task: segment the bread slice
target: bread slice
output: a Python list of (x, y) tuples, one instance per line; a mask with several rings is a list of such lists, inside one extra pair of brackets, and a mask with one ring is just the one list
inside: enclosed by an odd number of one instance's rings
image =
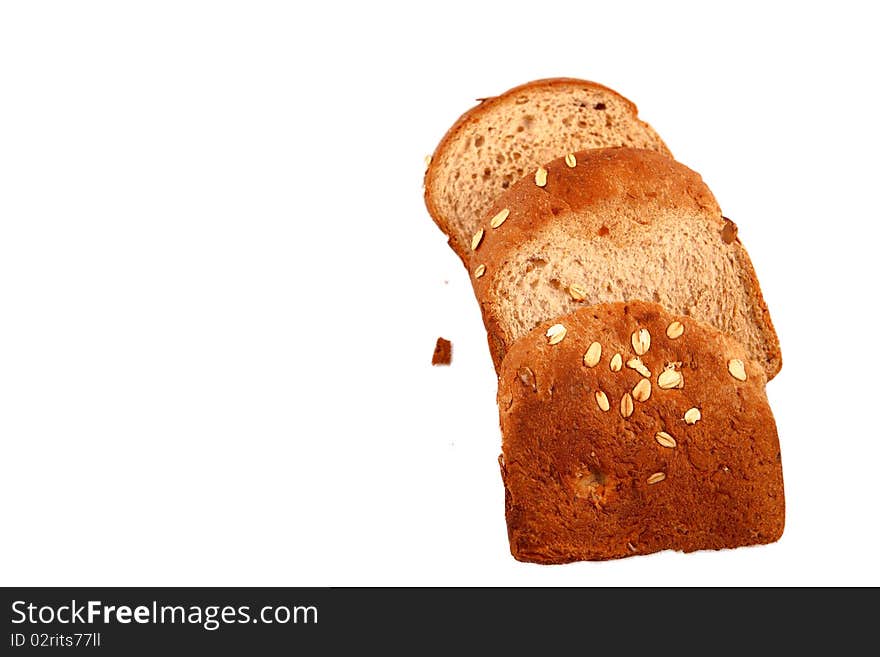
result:
[[(499, 460), (506, 493), (506, 515), (511, 553), (518, 560), (548, 564), (617, 558), (669, 549), (688, 552), (778, 541), (784, 530), (785, 505), (780, 449), (774, 421), (765, 393), (766, 373), (741, 344), (711, 326), (643, 301), (592, 306), (540, 325), (514, 344), (501, 365), (498, 397), (503, 443)], [(618, 372), (612, 364), (618, 354), (624, 365)]]
[(557, 78), (536, 81), (512, 89), (496, 97), (483, 99), (481, 103), (461, 116), (445, 135), (433, 154), (425, 179), (425, 199), (428, 210), (436, 223), (449, 238), (450, 246), (464, 259), (471, 237), (488, 208), (498, 196), (516, 181), (539, 165), (570, 152), (591, 148), (611, 146), (628, 146), (652, 149), (668, 154), (665, 144), (649, 125), (638, 119), (636, 105), (617, 93), (596, 83), (575, 79)]
[(483, 235), (470, 255), (469, 266), (477, 298), (480, 302), (496, 369), (511, 343), (544, 320), (569, 313), (583, 305), (632, 300), (656, 301), (671, 311), (705, 321), (739, 340), (772, 379), (782, 366), (779, 344), (750, 259), (737, 237), (735, 224), (724, 218), (712, 194), (698, 174), (660, 153), (635, 149), (597, 149), (556, 160), (545, 166), (546, 183), (533, 170), (498, 199), (479, 225)]

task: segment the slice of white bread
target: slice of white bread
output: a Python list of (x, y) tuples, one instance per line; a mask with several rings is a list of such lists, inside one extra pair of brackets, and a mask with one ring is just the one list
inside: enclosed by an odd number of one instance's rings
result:
[(576, 79), (557, 78), (535, 81), (512, 89), (498, 96), (486, 99), (460, 117), (441, 140), (432, 157), (425, 178), (425, 202), (434, 221), (448, 237), (450, 246), (465, 260), (472, 236), (486, 211), (496, 198), (516, 181), (539, 165), (570, 152), (599, 147), (624, 146), (650, 149), (669, 154), (667, 147), (650, 126), (639, 119), (636, 105), (612, 90), (595, 83)]
[(750, 259), (736, 234), (736, 225), (723, 217), (713, 195), (697, 173), (656, 151), (612, 147), (581, 152), (552, 162), (532, 171), (496, 200), (479, 225), (481, 238), (473, 240), (468, 266), (485, 323), (496, 369), (512, 342), (542, 322), (592, 304), (639, 300), (658, 302), (673, 313), (693, 317), (718, 328), (741, 342), (754, 360), (763, 366), (770, 380), (782, 367), (779, 343)]

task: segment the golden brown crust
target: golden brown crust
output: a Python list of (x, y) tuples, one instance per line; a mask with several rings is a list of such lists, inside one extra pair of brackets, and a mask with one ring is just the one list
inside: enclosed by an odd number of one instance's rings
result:
[[(699, 174), (671, 158), (649, 150), (625, 148), (605, 148), (575, 152), (576, 166), (568, 167), (563, 156), (543, 166), (548, 172), (546, 184), (541, 188), (534, 183), (534, 170), (530, 172), (496, 200), (484, 219), (486, 235), (477, 251), (468, 249), (468, 267), (471, 272), (479, 264), (486, 264), (490, 275), (482, 278), (483, 286), (491, 278), (492, 266), (512, 248), (530, 240), (543, 226), (559, 222), (560, 215), (572, 213), (582, 229), (617, 243), (624, 241), (633, 231), (632, 217), (645, 226), (658, 214), (677, 208), (681, 213), (708, 214), (718, 217), (719, 230), (723, 227), (720, 208)], [(510, 209), (510, 215), (499, 230), (489, 230), (489, 220), (503, 209)]]
[[(518, 94), (537, 89), (551, 89), (557, 87), (569, 87), (573, 86), (606, 92), (616, 97), (627, 106), (634, 120), (638, 120), (638, 108), (634, 103), (617, 92), (605, 86), (595, 82), (573, 78), (561, 77), (541, 79), (517, 86), (497, 96), (479, 99), (479, 104), (462, 114), (444, 135), (432, 155), (424, 177), (424, 198), (429, 214), (441, 230), (448, 238), (450, 246), (466, 264), (467, 244), (465, 240), (459, 240), (440, 210), (436, 196), (437, 186), (436, 177), (440, 169), (439, 165), (450, 150), (449, 146), (457, 140), (465, 127), (478, 122), (491, 110), (507, 103)], [(672, 155), (665, 144), (657, 137), (666, 154)]]
[[(655, 303), (635, 302), (593, 306), (542, 325), (513, 344), (500, 369), (498, 399), (503, 440), (500, 462), (506, 493), (506, 513), (511, 551), (518, 560), (544, 563), (610, 559), (670, 549), (688, 552), (778, 541), (784, 529), (784, 496), (780, 453), (774, 420), (764, 391), (765, 373), (739, 343), (710, 326), (686, 317), (672, 315)], [(621, 401), (644, 377), (626, 364), (619, 372), (611, 372), (610, 359), (619, 352), (625, 362), (636, 356), (631, 335), (642, 328), (650, 333), (650, 347), (640, 358), (651, 374), (651, 395), (643, 401), (634, 400), (632, 415), (621, 416)], [(683, 378), (683, 388), (661, 389), (659, 375), (669, 363)], [(597, 365), (585, 366), (584, 355), (595, 340), (603, 347)], [(561, 324), (567, 329), (563, 340), (551, 345), (545, 333), (552, 324)], [(729, 360), (741, 359), (748, 380), (742, 382), (729, 372)], [(676, 340), (667, 337), (667, 327), (678, 320), (685, 330)], [(700, 418), (691, 425), (684, 419), (688, 409), (699, 408)], [(601, 410), (595, 394), (601, 390), (608, 399), (608, 411)]]
[[(483, 223), (485, 233), (477, 250), (469, 250), (467, 264), (487, 329), (490, 350), (497, 369), (507, 349), (515, 338), (499, 314), (494, 293), (496, 278), (519, 246), (533, 240), (544, 227), (571, 221), (576, 233), (587, 236), (598, 236), (617, 245), (633, 239), (640, 226), (648, 226), (658, 217), (671, 214), (702, 216), (717, 224), (718, 247), (732, 250), (739, 267), (741, 280), (753, 303), (753, 319), (764, 339), (766, 372), (771, 380), (781, 368), (781, 355), (778, 340), (752, 264), (729, 221), (723, 218), (717, 202), (699, 174), (674, 160), (654, 151), (628, 148), (605, 148), (575, 153), (576, 164), (572, 168), (563, 157), (546, 164), (547, 182), (543, 187), (535, 184), (534, 171), (516, 183), (495, 201)], [(490, 229), (489, 222), (500, 210), (509, 210), (509, 216), (498, 229)], [(472, 274), (480, 266), (485, 268), (483, 276), (476, 277)]]

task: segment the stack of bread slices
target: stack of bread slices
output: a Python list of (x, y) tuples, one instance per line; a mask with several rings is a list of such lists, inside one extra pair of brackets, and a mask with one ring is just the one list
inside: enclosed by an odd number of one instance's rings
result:
[(542, 563), (611, 559), (671, 549), (686, 551), (735, 547), (777, 541), (784, 528), (784, 497), (779, 442), (764, 386), (781, 368), (780, 347), (752, 265), (736, 231), (699, 175), (673, 159), (666, 145), (648, 124), (639, 119), (635, 105), (612, 90), (592, 82), (560, 78), (533, 82), (484, 101), (463, 115), (445, 135), (432, 156), (425, 176), (425, 199), (430, 214), (468, 270), (479, 301), (498, 378), (498, 401), (502, 434), (501, 471), (506, 493), (506, 516), (511, 552), (519, 560)]

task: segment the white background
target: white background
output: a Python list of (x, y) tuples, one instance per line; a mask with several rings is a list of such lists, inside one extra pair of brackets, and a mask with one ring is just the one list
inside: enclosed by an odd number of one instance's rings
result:
[[(486, 3), (382, 3), (154, 2), (5, 2), (0, 9), (0, 581), (4, 585), (529, 585), (880, 584), (877, 561), (880, 446), (877, 424), (878, 130), (876, 23), (861, 3)], [(681, 161), (702, 173), (750, 251), (782, 342), (785, 368), (768, 387), (781, 438), (788, 508), (785, 536), (774, 546), (684, 555), (676, 553), (559, 567), (520, 564), (509, 556), (504, 520), (494, 376), (476, 303), (463, 269), (426, 213), (421, 196), (423, 158), (472, 101), (532, 79), (560, 75), (595, 79), (632, 98)], [(452, 338), (456, 357), (449, 369), (429, 366), (436, 336)]]

